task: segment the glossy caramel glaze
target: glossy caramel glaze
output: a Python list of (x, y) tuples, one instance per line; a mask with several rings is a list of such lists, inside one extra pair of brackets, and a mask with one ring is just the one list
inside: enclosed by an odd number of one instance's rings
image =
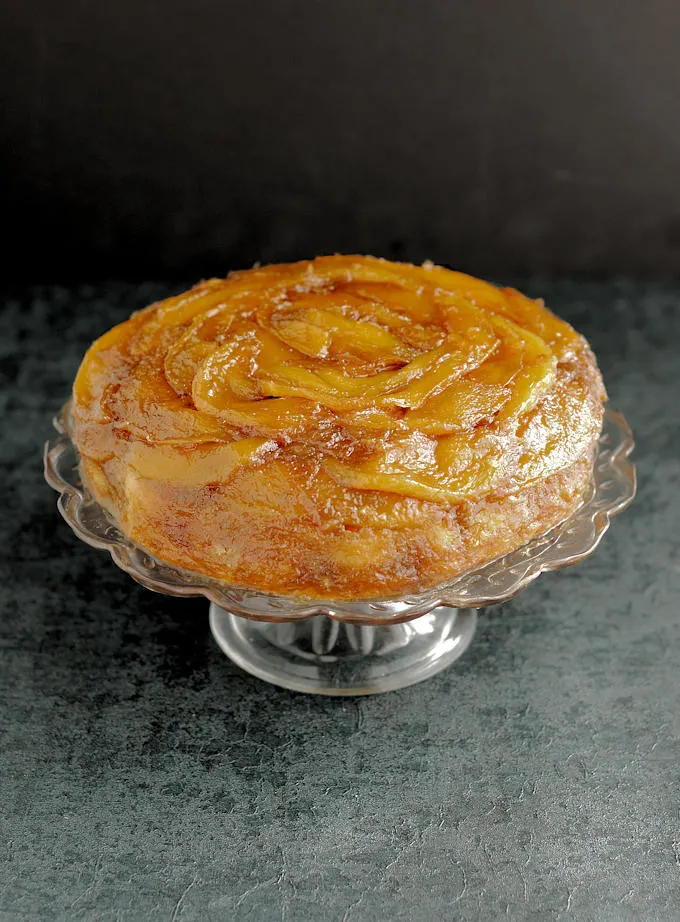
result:
[(585, 340), (536, 300), (427, 263), (421, 267), (358, 256), (329, 256), (306, 262), (257, 268), (201, 283), (186, 293), (151, 306), (105, 334), (88, 351), (74, 384), (74, 432), (87, 482), (130, 538), (164, 560), (238, 585), (307, 597), (361, 598), (415, 590), (438, 583), (515, 548), (560, 521), (577, 506), (590, 474), (593, 447), (601, 428), (604, 392), (597, 366)]

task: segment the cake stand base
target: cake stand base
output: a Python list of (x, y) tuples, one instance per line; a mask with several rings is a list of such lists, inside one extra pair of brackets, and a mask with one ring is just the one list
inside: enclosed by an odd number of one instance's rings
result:
[(211, 602), (210, 624), (213, 635), (223, 652), (245, 671), (273, 684), (300, 692), (329, 695), (366, 695), (398, 689), (429, 678), (455, 661), (467, 649), (475, 630), (477, 612), (473, 609), (457, 609), (442, 607), (409, 622), (374, 626), (339, 622), (322, 615), (303, 621), (281, 623), (253, 621), (234, 615)]

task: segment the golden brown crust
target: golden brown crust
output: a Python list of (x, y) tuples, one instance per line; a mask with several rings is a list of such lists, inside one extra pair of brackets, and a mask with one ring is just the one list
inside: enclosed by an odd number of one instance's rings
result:
[[(429, 588), (514, 550), (559, 523), (577, 508), (591, 477), (591, 460), (585, 459), (512, 495), (487, 497), (448, 508), (414, 499), (402, 512), (399, 528), (378, 524), (321, 525), (317, 509), (307, 495), (297, 493), (298, 482), (287, 476), (272, 476), (264, 495), (256, 495), (259, 484), (252, 476), (230, 495), (214, 488), (169, 490), (164, 483), (148, 479), (130, 486), (121, 525), (130, 538), (164, 561), (198, 572), (239, 585), (280, 594), (339, 599), (387, 596)], [(90, 485), (115, 514), (120, 507), (107, 501), (94, 484), (100, 468), (84, 460), (84, 470)], [(169, 518), (168, 502), (175, 510)], [(291, 540), (293, 515), (295, 540)]]
[(441, 582), (519, 547), (574, 511), (590, 478), (593, 447), (601, 428), (604, 392), (597, 365), (584, 339), (537, 301), (431, 265), (420, 268), (363, 257), (326, 257), (307, 263), (267, 267), (204, 283), (184, 295), (142, 311), (92, 344), (74, 386), (75, 435), (88, 485), (130, 538), (165, 561), (242, 586), (310, 597), (360, 598), (418, 590)]

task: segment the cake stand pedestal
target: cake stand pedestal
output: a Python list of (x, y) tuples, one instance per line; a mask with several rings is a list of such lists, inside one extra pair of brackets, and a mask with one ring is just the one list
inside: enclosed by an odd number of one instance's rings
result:
[(365, 695), (404, 687), (426, 679), (445, 668), (461, 656), (470, 644), (476, 627), (477, 615), (475, 609), (458, 609), (441, 606), (413, 620), (395, 624), (368, 625), (339, 621), (325, 615), (316, 615), (308, 620), (284, 623), (254, 621), (232, 614), (213, 602), (210, 606), (210, 625), (213, 636), (224, 653), (244, 670), (266, 681), (296, 691), (329, 695)]

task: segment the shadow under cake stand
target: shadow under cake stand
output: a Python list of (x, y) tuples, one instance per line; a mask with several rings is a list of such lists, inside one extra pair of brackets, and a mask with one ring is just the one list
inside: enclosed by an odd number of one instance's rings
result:
[(467, 649), (475, 630), (477, 609), (509, 600), (544, 572), (575, 564), (593, 553), (614, 517), (632, 502), (636, 489), (635, 469), (628, 459), (634, 445), (631, 431), (622, 414), (607, 409), (596, 452), (591, 484), (582, 504), (566, 521), (516, 551), (421, 594), (353, 602), (309, 601), (239, 588), (164, 563), (127, 539), (81, 481), (77, 448), (72, 441), (70, 403), (54, 421), (55, 434), (45, 446), (45, 479), (59, 494), (58, 509), (75, 533), (88, 544), (109, 551), (116, 564), (146, 588), (174, 596), (204, 596), (210, 600), (210, 628), (219, 646), (240, 668), (271, 683), (302, 692), (332, 695), (359, 695), (393, 690), (424, 680), (448, 666)]

